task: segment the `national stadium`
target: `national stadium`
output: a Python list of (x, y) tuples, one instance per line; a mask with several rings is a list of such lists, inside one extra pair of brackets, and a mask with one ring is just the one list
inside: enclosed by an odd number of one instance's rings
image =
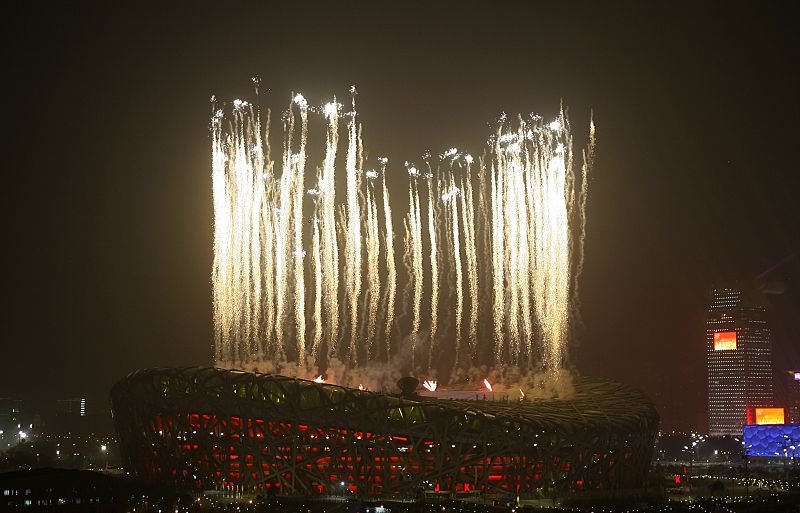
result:
[(125, 467), (138, 478), (195, 490), (220, 490), (262, 494), (321, 496), (348, 493), (379, 497), (416, 497), (426, 490), (515, 494), (523, 498), (541, 492), (569, 493), (580, 490), (607, 490), (637, 488), (644, 484), (660, 419), (651, 401), (637, 390), (608, 380), (576, 376), (573, 395), (567, 399), (447, 399), (420, 396), (413, 388), (400, 394), (380, 393), (289, 377), (208, 367), (146, 369), (134, 372), (116, 384), (111, 394), (114, 419)]

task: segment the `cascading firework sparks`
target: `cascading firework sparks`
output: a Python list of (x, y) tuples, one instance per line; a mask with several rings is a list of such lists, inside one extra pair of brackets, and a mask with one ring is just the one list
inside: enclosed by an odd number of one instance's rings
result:
[[(378, 361), (391, 362), (412, 372), (451, 371), (482, 365), (551, 371), (564, 368), (571, 320), (576, 314), (578, 279), (583, 264), (589, 170), (593, 156), (594, 126), (590, 128), (590, 146), (578, 171), (573, 170), (572, 137), (564, 110), (550, 123), (534, 115), (510, 121), (502, 115), (480, 160), (453, 148), (439, 155), (439, 165), (431, 165), (431, 154), (425, 154), (426, 172), (406, 161), (408, 204), (393, 211), (387, 184), (388, 158), (379, 158), (377, 167), (365, 169), (362, 132), (353, 101), (349, 111), (334, 100), (317, 108), (297, 93), (284, 114), (282, 154), (277, 166), (270, 153), (269, 115), (264, 125), (255, 106), (238, 100), (228, 107), (215, 108), (212, 120), (212, 174), (214, 217), (213, 303), (216, 365), (274, 371), (293, 364), (295, 372), (313, 377), (333, 363), (354, 369)], [(317, 161), (310, 149), (316, 125), (325, 133), (324, 150)], [(396, 244), (395, 217), (402, 220), (403, 244)], [(403, 248), (404, 270), (396, 268), (396, 248)]]
[(394, 246), (393, 239), (394, 239), (391, 208), (389, 198), (389, 194), (386, 185), (385, 177), (386, 165), (389, 159), (383, 158), (378, 158), (381, 165), (381, 174), (383, 175), (382, 186), (384, 217), (385, 228), (384, 229), (384, 238), (386, 246), (385, 253), (387, 276), (387, 286), (385, 291), (384, 308), (385, 326), (384, 341), (384, 356), (388, 361), (390, 357), (391, 345), (391, 340), (393, 332), (397, 274), (395, 264)]

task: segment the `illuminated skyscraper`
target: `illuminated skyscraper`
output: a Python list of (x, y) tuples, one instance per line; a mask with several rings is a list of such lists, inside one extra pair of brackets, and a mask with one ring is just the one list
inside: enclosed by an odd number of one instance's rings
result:
[(784, 379), (788, 378), (788, 386), (787, 409), (788, 422), (793, 423), (800, 423), (800, 370), (794, 370), (792, 371), (787, 371), (784, 375)]
[(86, 415), (86, 398), (71, 398), (69, 399), (61, 399), (56, 401), (56, 408), (58, 413), (67, 415), (85, 417)]
[(753, 419), (755, 408), (773, 406), (773, 377), (770, 334), (766, 316), (767, 312), (765, 297), (755, 287), (736, 284), (719, 286), (712, 289), (706, 325), (708, 385), (709, 434), (714, 435), (742, 435), (742, 425)]

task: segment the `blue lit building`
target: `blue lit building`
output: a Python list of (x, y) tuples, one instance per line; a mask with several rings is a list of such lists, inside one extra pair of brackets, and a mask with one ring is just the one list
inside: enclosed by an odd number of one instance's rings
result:
[(743, 430), (745, 455), (752, 457), (784, 457), (795, 458), (800, 457), (800, 424), (770, 424), (768, 425), (744, 425)]

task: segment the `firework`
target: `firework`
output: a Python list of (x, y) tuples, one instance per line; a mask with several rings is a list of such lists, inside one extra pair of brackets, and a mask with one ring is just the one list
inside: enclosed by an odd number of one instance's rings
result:
[[(549, 123), (537, 116), (519, 117), (513, 122), (503, 115), (497, 123), (485, 156), (477, 161), (454, 147), (436, 156), (425, 155), (422, 169), (406, 161), (408, 203), (394, 213), (387, 184), (388, 160), (380, 157), (377, 169), (364, 169), (362, 132), (353, 101), (348, 112), (334, 100), (316, 108), (297, 93), (283, 116), (283, 138), (281, 159), (273, 162), (269, 142), (269, 115), (263, 125), (257, 108), (238, 100), (228, 107), (215, 107), (212, 122), (212, 179), (214, 214), (213, 304), (216, 364), (228, 367), (270, 368), (291, 361), (307, 375), (336, 361), (350, 369), (403, 355), (410, 371), (422, 372), (447, 362), (454, 368), (468, 368), (481, 364), (556, 371), (563, 368), (571, 319), (576, 317), (578, 279), (583, 265), (589, 173), (594, 151), (594, 124), (583, 165), (574, 171), (570, 126), (563, 111)], [(307, 153), (316, 122), (325, 132), (324, 152), (318, 156)], [(395, 244), (395, 218), (402, 220), (402, 244)], [(397, 269), (397, 249), (403, 250), (404, 269)], [(337, 184), (344, 186), (342, 197), (337, 199)]]

